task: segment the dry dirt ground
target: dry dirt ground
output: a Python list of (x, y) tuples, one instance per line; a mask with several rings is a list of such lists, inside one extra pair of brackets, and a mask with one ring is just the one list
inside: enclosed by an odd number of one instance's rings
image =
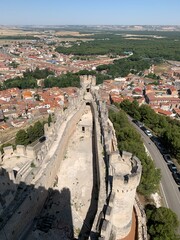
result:
[(36, 35), (41, 34), (40, 32), (30, 31), (24, 31), (20, 29), (12, 28), (11, 29), (7, 27), (7, 29), (5, 26), (4, 28), (0, 28), (0, 36), (18, 36), (16, 35), (20, 36), (23, 35), (21, 36), (28, 35)]
[(169, 71), (172, 66), (169, 65), (171, 64), (165, 63), (155, 66), (154, 73), (158, 75), (159, 75), (165, 72)]
[(66, 31), (57, 31), (56, 34), (58, 36), (68, 36), (66, 35), (70, 36), (74, 37), (72, 36), (76, 37), (79, 36), (77, 37), (82, 36), (80, 37), (87, 36), (92, 36), (95, 34), (82, 34), (78, 32)]

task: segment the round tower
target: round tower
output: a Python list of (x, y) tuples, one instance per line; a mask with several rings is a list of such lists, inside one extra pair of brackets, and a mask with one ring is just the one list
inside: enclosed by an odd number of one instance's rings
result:
[(113, 173), (113, 179), (112, 192), (114, 192), (115, 196), (113, 210), (112, 222), (116, 235), (116, 239), (120, 240), (128, 235), (131, 229), (132, 218), (133, 210), (133, 206), (135, 201), (136, 189), (139, 184), (141, 176), (142, 169), (141, 164), (139, 159), (135, 157), (132, 158), (132, 154), (125, 152), (124, 151), (122, 159), (119, 154), (119, 158), (111, 156), (110, 160)]

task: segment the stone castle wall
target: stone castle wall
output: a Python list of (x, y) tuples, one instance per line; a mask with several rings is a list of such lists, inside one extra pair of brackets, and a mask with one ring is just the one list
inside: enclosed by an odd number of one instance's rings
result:
[(96, 146), (96, 165), (98, 177), (97, 178), (98, 182), (99, 194), (98, 207), (95, 219), (92, 227), (92, 231), (97, 232), (98, 230), (98, 223), (99, 217), (102, 211), (104, 205), (106, 201), (106, 184), (105, 186), (106, 178), (106, 170), (104, 161), (103, 157), (103, 148), (101, 142), (101, 131), (99, 122), (98, 111), (97, 106), (93, 100), (91, 103), (91, 107), (94, 119), (95, 136)]
[(21, 158), (26, 158), (30, 160), (34, 159), (36, 156), (35, 152), (33, 147), (29, 146), (25, 147), (24, 145), (17, 145), (15, 150), (14, 151), (12, 146), (8, 146), (3, 148), (4, 153), (2, 157), (3, 157), (3, 161), (8, 160), (6, 159), (18, 158), (16, 157)]
[[(140, 181), (141, 173), (142, 169), (141, 164), (139, 159), (134, 156), (130, 153), (124, 152), (120, 156), (117, 145), (117, 141), (114, 128), (112, 123), (108, 118), (108, 111), (105, 103), (100, 100), (96, 92), (94, 96), (94, 101), (96, 102), (98, 111), (99, 119), (99, 123), (101, 127), (101, 141), (104, 147), (104, 157), (106, 168), (107, 175), (106, 176), (106, 195), (104, 208), (102, 210), (99, 215), (98, 222), (97, 226), (102, 226), (95, 230), (100, 231), (100, 235), (99, 239), (109, 240), (112, 236), (115, 239), (120, 239), (128, 235), (131, 228), (133, 207), (135, 206), (135, 210), (138, 221), (138, 239), (147, 239), (147, 232), (145, 226), (141, 224), (146, 222), (145, 214), (139, 216), (139, 211), (142, 213), (143, 210), (140, 211), (140, 205), (137, 205), (135, 199), (136, 193), (136, 189)], [(140, 218), (143, 217), (143, 220)]]
[[(60, 129), (62, 125), (61, 125), (63, 121), (59, 121), (60, 119), (56, 120), (56, 124), (50, 126), (50, 128), (52, 143), (49, 142), (48, 144), (53, 145), (53, 141), (57, 138), (55, 129), (56, 130), (58, 129), (63, 132), (57, 148), (53, 155), (50, 159), (46, 159), (47, 163), (46, 167), (43, 173), (40, 177), (35, 183), (33, 189), (23, 202), (8, 221), (4, 227), (4, 229), (0, 231), (0, 239), (14, 239), (12, 240), (18, 239), (23, 230), (32, 222), (34, 218), (41, 210), (48, 195), (48, 189), (52, 187), (58, 170), (61, 162), (63, 158), (68, 141), (70, 137), (73, 133), (77, 123), (84, 111), (85, 107), (85, 102), (81, 101), (77, 101), (77, 105), (73, 105), (63, 117), (64, 120), (66, 120), (66, 124), (63, 125), (63, 129)], [(5, 237), (4, 231), (7, 235)], [(21, 218), (18, 217), (21, 216)]]
[[(129, 232), (131, 227), (133, 206), (134, 207), (138, 222), (138, 239), (146, 239), (147, 234), (145, 226), (145, 216), (139, 202), (135, 201), (136, 189), (139, 183), (141, 175), (141, 165), (139, 160), (130, 153), (124, 152), (120, 156), (117, 146), (117, 141), (113, 125), (108, 118), (108, 112), (105, 103), (101, 101), (97, 93), (95, 93), (90, 101), (94, 121), (96, 150), (96, 163), (99, 194), (98, 209), (92, 229), (92, 231), (100, 234), (100, 239), (109, 240), (113, 235), (116, 239), (120, 239), (126, 236)], [(4, 227), (4, 231), (0, 231), (0, 239), (6, 239), (4, 233), (5, 231), (8, 239), (17, 239), (23, 230), (33, 219), (40, 211), (48, 195), (47, 189), (52, 187), (61, 162), (64, 156), (66, 147), (69, 139), (73, 133), (76, 125), (84, 111), (86, 102), (82, 100), (83, 90), (79, 95), (78, 99), (74, 100), (70, 100), (70, 107), (63, 112), (59, 112), (56, 117), (56, 122), (49, 127), (45, 124), (45, 134), (47, 138), (43, 146), (36, 153), (32, 152), (31, 149), (24, 148), (20, 145), (16, 151), (9, 148), (5, 148), (5, 158), (18, 156), (16, 154), (23, 156), (27, 156), (27, 151), (30, 150), (30, 155), (33, 159), (33, 153), (37, 154), (35, 159), (37, 166), (41, 166), (42, 174), (34, 180), (34, 188), (22, 204)], [(58, 146), (49, 159), (48, 154), (58, 140)], [(92, 79), (84, 77), (85, 87), (89, 87), (88, 81), (91, 81), (90, 86), (94, 84)], [(22, 221), (19, 221), (19, 214), (21, 214)]]

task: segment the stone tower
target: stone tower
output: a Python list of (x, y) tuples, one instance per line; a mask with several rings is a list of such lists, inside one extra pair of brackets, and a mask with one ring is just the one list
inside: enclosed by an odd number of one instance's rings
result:
[(88, 89), (89, 88), (90, 90), (91, 87), (96, 85), (96, 77), (95, 76), (87, 75), (83, 75), (81, 76), (80, 77), (80, 81), (82, 88), (84, 88)]
[(113, 228), (114, 235), (115, 235), (117, 240), (119, 240), (127, 236), (131, 230), (132, 218), (133, 208), (135, 200), (136, 189), (139, 184), (141, 176), (142, 169), (140, 161), (137, 157), (132, 157), (132, 154), (127, 152), (123, 152), (122, 158), (117, 152), (111, 154), (110, 159), (111, 168), (113, 181), (112, 182), (112, 194), (114, 195), (113, 210), (112, 220), (111, 221)]

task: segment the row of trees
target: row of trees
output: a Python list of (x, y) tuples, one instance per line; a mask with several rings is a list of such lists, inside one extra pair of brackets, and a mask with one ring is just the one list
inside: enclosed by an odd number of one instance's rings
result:
[(34, 126), (31, 126), (25, 130), (23, 129), (18, 131), (16, 135), (15, 141), (16, 145), (25, 145), (25, 146), (33, 142), (39, 138), (44, 135), (44, 124), (45, 122), (42, 123), (39, 121), (35, 123)]
[(146, 196), (148, 196), (152, 193), (157, 191), (158, 189), (161, 175), (160, 174), (160, 170), (155, 168), (154, 163), (147, 155), (142, 141), (140, 136), (136, 131), (130, 124), (126, 115), (124, 111), (121, 110), (117, 113), (110, 111), (109, 114), (110, 118), (113, 123), (116, 133), (118, 143), (118, 147), (120, 151), (124, 150), (130, 152), (141, 160), (141, 163), (143, 168), (141, 180), (140, 184), (138, 188), (138, 192)]
[(100, 72), (96, 71), (82, 70), (76, 73), (74, 73), (68, 72), (67, 74), (63, 74), (59, 76), (54, 76), (54, 72), (47, 70), (49, 69), (40, 70), (37, 68), (33, 71), (28, 70), (24, 73), (22, 78), (18, 77), (13, 79), (9, 79), (6, 81), (4, 83), (1, 87), (2, 90), (10, 88), (17, 87), (21, 89), (33, 88), (37, 88), (37, 79), (44, 79), (44, 87), (46, 88), (57, 87), (61, 88), (68, 87), (80, 87), (80, 76), (83, 75), (92, 75), (96, 76), (96, 78), (97, 84), (101, 84), (104, 80), (110, 79), (110, 76), (106, 74), (101, 74)]
[(54, 75), (54, 72), (49, 70), (48, 68), (44, 69), (41, 70), (37, 67), (34, 71), (28, 70), (27, 71), (23, 73), (23, 77), (26, 78), (32, 78), (39, 79), (43, 79), (49, 76), (50, 75)]
[(0, 36), (0, 39), (11, 40), (39, 40), (40, 38), (39, 37), (35, 37), (30, 35), (26, 35), (22, 36), (24, 35), (19, 36), (21, 35), (18, 35), (14, 36)]
[(69, 72), (66, 74), (61, 75), (56, 77), (54, 76), (49, 77), (44, 80), (44, 86), (47, 88), (55, 87), (56, 86), (62, 88), (71, 86), (72, 87), (80, 87), (80, 76), (83, 75), (92, 75), (96, 76), (96, 83), (99, 84), (103, 83), (104, 80), (107, 80), (111, 78), (108, 74), (102, 74), (96, 71), (82, 70), (76, 73), (71, 73)]
[(6, 80), (1, 87), (2, 90), (5, 89), (17, 87), (21, 89), (33, 88), (37, 88), (37, 79), (42, 79), (46, 78), (50, 75), (54, 75), (55, 74), (51, 71), (50, 71), (47, 69), (39, 70), (41, 69), (37, 68), (33, 71), (27, 70), (27, 71), (23, 73), (23, 77), (18, 77), (11, 79)]
[(69, 86), (74, 87), (80, 87), (80, 77), (76, 74), (68, 72), (69, 73), (65, 74), (55, 77), (56, 76), (51, 76), (45, 79), (44, 82), (44, 87), (47, 88), (55, 87), (55, 86), (60, 88), (69, 87)]
[(152, 62), (150, 59), (143, 59), (142, 57), (130, 56), (132, 57), (116, 60), (115, 60), (113, 64), (106, 65), (102, 65), (98, 66), (96, 70), (99, 72), (106, 71), (107, 75), (111, 76), (111, 78), (119, 77), (119, 76), (123, 77), (127, 76), (130, 72), (134, 74), (144, 71), (144, 70), (149, 68), (151, 66)]
[(0, 152), (4, 153), (3, 152), (3, 148), (9, 146), (13, 146), (13, 149), (17, 148), (16, 147), (16, 145), (26, 145), (30, 144), (44, 135), (44, 124), (47, 123), (49, 127), (52, 121), (52, 117), (50, 113), (48, 119), (48, 120), (41, 123), (40, 121), (37, 121), (34, 125), (27, 128), (27, 130), (22, 129), (17, 132), (16, 134), (15, 141), (15, 145), (9, 144), (11, 143), (2, 144), (0, 148)]
[(171, 153), (178, 161), (180, 164), (180, 123), (178, 120), (172, 119), (169, 117), (163, 116), (158, 114), (152, 109), (147, 105), (143, 105), (139, 106), (137, 102), (137, 101), (130, 102), (129, 100), (124, 100), (120, 105), (120, 107), (132, 117), (137, 120), (141, 121), (155, 133), (161, 140), (167, 149), (169, 149)]

